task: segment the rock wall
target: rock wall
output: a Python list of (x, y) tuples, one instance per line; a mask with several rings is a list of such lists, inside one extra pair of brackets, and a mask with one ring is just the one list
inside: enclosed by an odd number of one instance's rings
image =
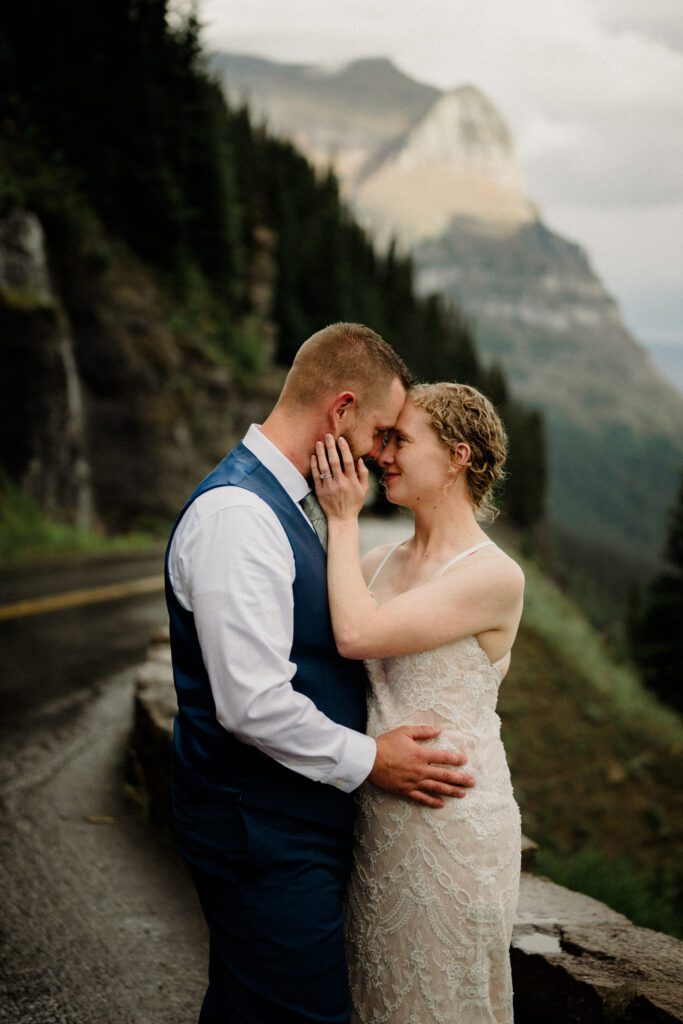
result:
[[(174, 327), (175, 311), (146, 268), (93, 231), (85, 243), (52, 251), (39, 220), (29, 211), (15, 211), (0, 223), (0, 357), (3, 367), (0, 389), (0, 465), (49, 515), (84, 526), (121, 530), (168, 521), (200, 478), (234, 444), (251, 421), (262, 421), (280, 390), (284, 373), (269, 367), (254, 381), (208, 350), (205, 339)], [(267, 346), (272, 263), (265, 237), (252, 274), (253, 308)]]
[(0, 463), (49, 514), (87, 528), (94, 524), (94, 500), (91, 466), (89, 458), (84, 393), (76, 361), (74, 334), (70, 319), (58, 295), (49, 268), (44, 230), (37, 217), (29, 211), (15, 210), (0, 222), (0, 356), (3, 368), (0, 390)]

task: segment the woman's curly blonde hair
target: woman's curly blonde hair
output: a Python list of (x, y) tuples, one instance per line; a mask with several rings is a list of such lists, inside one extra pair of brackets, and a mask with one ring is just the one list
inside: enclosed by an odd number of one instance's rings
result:
[(458, 444), (465, 443), (471, 447), (471, 457), (467, 464), (466, 481), (477, 519), (493, 522), (499, 511), (493, 503), (493, 489), (505, 476), (504, 467), (508, 451), (508, 436), (497, 412), (487, 397), (472, 386), (451, 382), (414, 385), (407, 394), (414, 404), (424, 410), (431, 419), (431, 424), (440, 440), (454, 453)]

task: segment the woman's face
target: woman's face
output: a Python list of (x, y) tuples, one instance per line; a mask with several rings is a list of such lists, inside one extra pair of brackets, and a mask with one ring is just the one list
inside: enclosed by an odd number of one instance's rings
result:
[(387, 441), (377, 461), (384, 471), (383, 477), (388, 500), (394, 503), (414, 509), (425, 502), (442, 500), (445, 485), (450, 480), (449, 467), (451, 460), (451, 452), (440, 440), (432, 427), (428, 414), (407, 398), (393, 430), (388, 433)]

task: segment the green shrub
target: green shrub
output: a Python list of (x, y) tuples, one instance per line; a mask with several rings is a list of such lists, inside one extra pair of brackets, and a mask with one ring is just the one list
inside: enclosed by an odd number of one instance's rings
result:
[(269, 342), (264, 332), (262, 323), (254, 316), (244, 319), (238, 326), (231, 339), (230, 350), (238, 379), (245, 380), (256, 377), (265, 369), (272, 355)]
[(147, 546), (154, 540), (147, 532), (138, 532), (116, 537), (107, 537), (95, 531), (90, 531), (71, 525), (57, 522), (45, 515), (34, 501), (26, 495), (0, 471), (0, 565), (67, 553), (96, 553), (111, 550), (125, 550)]

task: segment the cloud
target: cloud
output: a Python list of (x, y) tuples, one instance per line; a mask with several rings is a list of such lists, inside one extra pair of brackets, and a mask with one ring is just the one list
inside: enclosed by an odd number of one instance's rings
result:
[(550, 227), (568, 239), (579, 242), (587, 251), (591, 262), (608, 289), (622, 305), (627, 323), (642, 337), (654, 340), (676, 340), (683, 344), (683, 292), (681, 288), (681, 240), (683, 236), (683, 200), (655, 207), (637, 208), (632, 206), (589, 208), (579, 202), (557, 202), (547, 220)]
[[(386, 54), (412, 75), (447, 89), (470, 80), (486, 92), (510, 123), (527, 176), (535, 188), (540, 183), (543, 201), (565, 194), (573, 200), (581, 192), (588, 203), (655, 203), (679, 196), (676, 171), (683, 165), (683, 143), (679, 129), (683, 91), (683, 55), (657, 41), (672, 26), (683, 25), (682, 4), (668, 0), (556, 0), (506, 0), (504, 17), (499, 0), (391, 0), (288, 0), (287, 4), (258, 0), (226, 3), (222, 0), (205, 0), (200, 10), (211, 26), (211, 39), (226, 48), (247, 50), (287, 61), (321, 63), (349, 60), (361, 56)], [(622, 30), (632, 23), (638, 30)]]
[(579, 203), (590, 209), (631, 206), (639, 209), (645, 206), (659, 207), (682, 198), (681, 171), (683, 164), (683, 136), (679, 129), (680, 119), (672, 115), (654, 120), (644, 120), (636, 127), (627, 112), (606, 124), (602, 119), (588, 118), (568, 124), (530, 121), (521, 143), (525, 174), (531, 194), (542, 207), (564, 202)]
[(365, 56), (388, 56), (409, 75), (446, 90), (471, 81), (488, 95), (511, 127), (530, 194), (550, 224), (583, 244), (594, 257), (609, 287), (620, 296), (670, 293), (683, 265), (683, 134), (680, 130), (683, 102), (683, 0), (483, 0), (287, 0), (202, 0), (200, 12), (209, 23), (207, 37), (210, 47), (249, 52), (283, 61), (333, 65)]
[[(465, 36), (464, 54), (459, 64), (461, 78), (474, 81), (492, 98), (512, 127), (522, 165), (533, 190), (541, 189), (534, 197), (546, 203), (563, 197), (574, 200), (582, 196), (586, 204), (659, 204), (683, 196), (683, 135), (680, 130), (683, 92), (683, 55), (641, 35), (609, 32), (581, 12), (580, 5), (567, 3), (557, 21), (558, 9), (553, 0), (548, 0), (547, 13), (534, 22), (506, 20), (507, 39), (500, 27), (482, 35), (482, 24)], [(482, 0), (482, 21), (491, 16), (491, 6)], [(432, 58), (438, 68), (438, 46)]]
[(655, 40), (671, 48), (683, 51), (683, 5), (675, 0), (649, 0), (645, 3), (641, 0), (599, 0), (597, 7), (597, 16), (599, 23), (607, 29), (619, 31), (632, 31), (649, 39)]

